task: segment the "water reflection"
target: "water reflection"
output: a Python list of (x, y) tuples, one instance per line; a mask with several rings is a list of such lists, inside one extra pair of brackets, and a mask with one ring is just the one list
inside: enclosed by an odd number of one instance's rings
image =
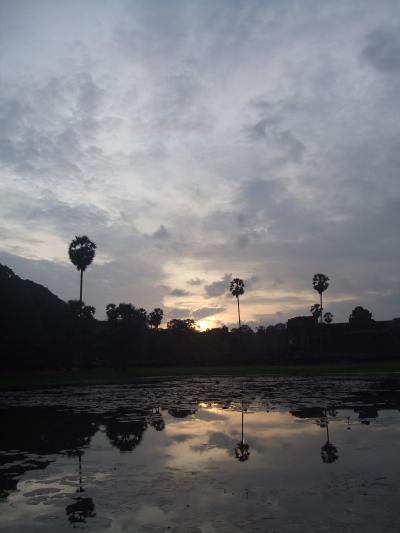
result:
[(66, 513), (71, 524), (73, 525), (86, 523), (88, 518), (92, 518), (96, 516), (95, 510), (95, 506), (92, 499), (88, 497), (80, 497), (75, 498), (75, 503), (71, 504), (66, 507)]
[(147, 427), (147, 420), (128, 420), (112, 419), (107, 422), (106, 429), (106, 434), (109, 439), (111, 444), (117, 448), (122, 452), (132, 452), (142, 441), (143, 435)]
[(94, 503), (92, 498), (88, 497), (83, 497), (81, 494), (85, 491), (83, 487), (82, 476), (82, 458), (83, 454), (81, 450), (78, 450), (77, 454), (78, 460), (78, 469), (79, 485), (76, 491), (79, 495), (73, 498), (74, 499), (74, 503), (67, 505), (65, 509), (69, 521), (75, 528), (77, 524), (86, 524), (88, 518), (92, 518), (96, 516)]
[(339, 459), (339, 456), (337, 448), (330, 440), (329, 425), (330, 422), (328, 418), (328, 414), (333, 417), (336, 417), (337, 413), (337, 409), (328, 409), (324, 411), (324, 416), (318, 421), (318, 425), (322, 428), (326, 428), (326, 442), (321, 448), (321, 458), (323, 463), (328, 464), (333, 463)]
[[(382, 381), (252, 379), (247, 381), (221, 378), (218, 384), (213, 380), (184, 380), (161, 383), (139, 383), (134, 386), (49, 390), (0, 394), (0, 494), (3, 501), (1, 531), (17, 531), (21, 519), (38, 522), (40, 531), (51, 530), (53, 517), (61, 516), (66, 525), (99, 531), (112, 523), (116, 530), (159, 531), (179, 526), (185, 532), (196, 523), (198, 531), (251, 531), (262, 528), (268, 515), (272, 530), (285, 530), (286, 521), (295, 516), (293, 531), (320, 531), (327, 516), (332, 523), (342, 520), (334, 515), (333, 505), (344, 505), (344, 494), (354, 510), (368, 499), (371, 508), (384, 509), (399, 495), (400, 475), (395, 469), (400, 421), (399, 383)], [(322, 508), (320, 495), (332, 502), (332, 509), (326, 508), (312, 527), (296, 512), (295, 504)]]
[(244, 413), (248, 409), (244, 407), (242, 401), (241, 406), (241, 441), (236, 444), (235, 451), (235, 456), (239, 462), (243, 462), (248, 460), (250, 455), (250, 447), (248, 443), (244, 442)]

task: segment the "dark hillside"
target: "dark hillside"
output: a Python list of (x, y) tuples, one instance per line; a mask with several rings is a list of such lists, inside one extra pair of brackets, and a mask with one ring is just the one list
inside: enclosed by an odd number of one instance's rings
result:
[(71, 322), (68, 305), (43, 286), (28, 280), (24, 280), (17, 276), (8, 266), (0, 265), (0, 295), (1, 299), (0, 318), (1, 364), (3, 368), (60, 366), (66, 355), (66, 346), (68, 338), (68, 332)]

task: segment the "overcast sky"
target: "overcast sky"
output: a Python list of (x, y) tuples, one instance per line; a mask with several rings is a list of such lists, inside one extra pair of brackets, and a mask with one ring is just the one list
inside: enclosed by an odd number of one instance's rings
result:
[(291, 316), (307, 314), (319, 297), (312, 287), (312, 275), (320, 271), (331, 277), (324, 310), (333, 312), (336, 321), (345, 320), (356, 305), (368, 306), (377, 320), (400, 316), (400, 9), (399, 1), (172, 0), (110, 1), (1, 0), (0, 9), (0, 260), (22, 277), (41, 283), (65, 300), (79, 297), (79, 274), (68, 261), (67, 248), (74, 235), (86, 234), (98, 244), (98, 254), (84, 277), (84, 300), (97, 308), (97, 317), (104, 317), (106, 303), (129, 302), (149, 310), (161, 305), (168, 318), (194, 317), (203, 327), (236, 322), (235, 300), (227, 291), (231, 276), (245, 279), (247, 289), (242, 301), (242, 320), (253, 325), (282, 322)]

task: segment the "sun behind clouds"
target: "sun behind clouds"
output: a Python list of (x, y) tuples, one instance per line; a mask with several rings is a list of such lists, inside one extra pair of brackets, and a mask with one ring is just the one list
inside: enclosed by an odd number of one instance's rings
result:
[(197, 321), (196, 320), (196, 325), (197, 325), (200, 331), (205, 331), (208, 329), (212, 329), (210, 328), (215, 327), (211, 319), (201, 319)]

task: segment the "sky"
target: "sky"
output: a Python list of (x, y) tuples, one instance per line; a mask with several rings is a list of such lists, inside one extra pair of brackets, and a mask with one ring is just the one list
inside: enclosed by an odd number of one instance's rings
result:
[(378, 321), (400, 316), (400, 5), (398, 1), (244, 0), (169, 0), (105, 1), (1, 0), (0, 7), (0, 263), (10, 266), (18, 275), (44, 285), (64, 300), (79, 298), (79, 274), (68, 259), (68, 245), (75, 235), (87, 235), (98, 245), (95, 261), (84, 274), (84, 301), (96, 307), (96, 317), (104, 318), (107, 303), (131, 302), (137, 307), (163, 307), (166, 318), (194, 318), (201, 328), (236, 324), (236, 301), (227, 290), (232, 276), (244, 279), (246, 286), (241, 302), (242, 321), (252, 326), (285, 322), (289, 317), (306, 314), (319, 297), (312, 287), (313, 273), (328, 274), (331, 283), (324, 295), (324, 310), (332, 312), (336, 321), (345, 321), (356, 304), (369, 308)]

